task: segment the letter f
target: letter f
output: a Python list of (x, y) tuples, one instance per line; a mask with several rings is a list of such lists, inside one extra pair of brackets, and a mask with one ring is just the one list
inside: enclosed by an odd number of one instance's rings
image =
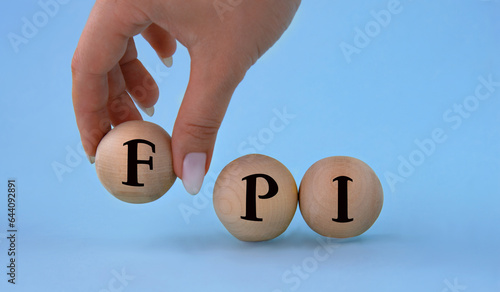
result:
[(149, 165), (149, 169), (153, 171), (153, 159), (151, 155), (148, 160), (138, 160), (137, 156), (138, 148), (138, 144), (140, 143), (148, 145), (152, 148), (152, 152), (155, 153), (155, 145), (147, 140), (139, 139), (134, 139), (124, 143), (123, 146), (128, 145), (127, 170), (127, 181), (121, 184), (132, 186), (136, 186), (140, 187), (145, 185), (138, 182), (138, 169), (137, 171), (138, 164), (145, 164)]

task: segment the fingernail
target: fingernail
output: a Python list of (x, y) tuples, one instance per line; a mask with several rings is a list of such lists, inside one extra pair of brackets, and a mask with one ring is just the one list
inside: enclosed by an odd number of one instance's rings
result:
[(171, 56), (172, 57), (163, 58), (161, 59), (165, 66), (169, 68), (172, 67), (173, 63), (173, 57)]
[(90, 164), (94, 164), (95, 162), (95, 156), (89, 156), (87, 153), (87, 158), (90, 163)]
[(144, 113), (150, 117), (151, 117), (154, 115), (155, 109), (154, 111), (154, 106), (148, 108), (142, 107), (144, 106), (139, 105), (139, 107)]
[(197, 194), (200, 190), (204, 179), (205, 173), (205, 168), (207, 156), (206, 153), (190, 153), (185, 156), (183, 163), (182, 178), (183, 184), (187, 192), (193, 195)]

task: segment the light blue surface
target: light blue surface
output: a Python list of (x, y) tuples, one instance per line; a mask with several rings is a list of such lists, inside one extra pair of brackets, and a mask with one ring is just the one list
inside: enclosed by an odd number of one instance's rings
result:
[[(30, 38), (15, 49), (9, 41), (9, 32), (22, 36), (23, 17), (30, 19), (43, 10), (37, 3), (8, 2), (0, 11), (1, 116), (0, 131), (1, 150), (0, 245), (0, 291), (404, 291), (500, 291), (500, 86), (493, 86), (489, 99), (472, 98), (481, 78), (500, 81), (500, 4), (499, 0), (423, 1), (402, 1), (385, 25), (375, 24), (373, 13), (392, 6), (393, 1), (303, 1), (292, 25), (279, 42), (252, 68), (236, 91), (219, 134), (212, 165), (201, 192), (197, 197), (188, 196), (179, 180), (164, 197), (150, 204), (132, 205), (119, 201), (106, 192), (97, 179), (94, 168), (81, 155), (71, 99), (71, 58), (91, 7), (91, 2), (68, 1)], [(211, 200), (213, 183), (221, 169), (229, 162), (248, 152), (257, 152), (277, 158), (290, 169), (298, 184), (309, 166), (321, 158), (334, 155), (354, 156), (368, 163), (380, 177), (385, 193), (385, 201), (381, 216), (371, 229), (359, 237), (346, 240), (326, 240), (309, 229), (298, 211), (287, 231), (277, 239), (261, 243), (243, 243), (232, 237), (216, 217)], [(179, 45), (172, 69), (165, 68), (145, 41), (137, 37), (140, 58), (159, 83), (161, 94), (154, 118), (146, 118), (171, 131), (188, 78), (189, 58), (185, 49)], [(17, 285), (7, 284), (7, 230), (6, 181), (13, 176), (19, 182)], [(293, 116), (283, 130), (273, 133), (272, 139), (264, 134), (276, 112), (285, 110)], [(341, 48), (355, 44), (357, 29), (364, 30), (368, 26), (373, 37), (347, 59)], [(430, 139), (435, 130), (442, 132), (442, 141), (422, 157), (414, 140)], [(448, 111), (465, 102), (470, 111), (467, 119)], [(418, 161), (414, 169), (399, 169), (400, 159)], [(245, 143), (256, 136), (261, 149), (252, 149)], [(400, 176), (401, 181), (391, 183), (386, 178), (389, 172)], [(58, 175), (54, 168), (65, 164), (67, 172)], [(191, 208), (196, 212), (188, 217), (179, 210)], [(490, 93), (484, 86), (480, 94)]]

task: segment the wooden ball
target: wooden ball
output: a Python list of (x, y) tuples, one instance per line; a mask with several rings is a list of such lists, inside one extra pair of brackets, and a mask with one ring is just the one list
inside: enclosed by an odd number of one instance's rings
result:
[(103, 137), (97, 149), (95, 163), (97, 175), (105, 188), (113, 195), (120, 200), (131, 203), (144, 203), (151, 202), (159, 198), (168, 191), (175, 181), (176, 177), (173, 170), (171, 146), (171, 138), (165, 130), (156, 124), (144, 121), (127, 121), (115, 127)]
[(283, 233), (289, 225), (296, 211), (298, 199), (297, 185), (292, 175), (286, 167), (278, 161), (268, 156), (256, 154), (251, 154), (239, 158), (228, 164), (220, 173), (215, 184), (213, 196), (214, 208), (219, 219), (231, 234), (242, 241), (263, 241), (272, 239)]
[(299, 204), (302, 215), (309, 227), (323, 236), (339, 238), (346, 238), (360, 235), (370, 228), (379, 216), (383, 203), (383, 192), (381, 184), (376, 174), (367, 164), (355, 158), (342, 156), (335, 156), (322, 159), (311, 166), (307, 171), (302, 179), (299, 191)]

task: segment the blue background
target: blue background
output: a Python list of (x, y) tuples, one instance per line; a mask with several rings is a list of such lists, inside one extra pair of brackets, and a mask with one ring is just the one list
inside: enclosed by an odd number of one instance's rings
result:
[[(489, 99), (476, 101), (466, 97), (473, 95), (481, 77), (500, 82), (500, 4), (499, 0), (423, 1), (401, 0), (399, 9), (386, 26), (374, 25), (374, 13), (386, 8), (391, 1), (314, 1), (303, 2), (291, 26), (278, 43), (252, 68), (236, 91), (219, 134), (212, 164), (200, 194), (195, 197), (186, 194), (179, 179), (165, 196), (150, 204), (134, 205), (121, 202), (106, 192), (98, 180), (95, 171), (82, 154), (71, 101), (71, 58), (92, 5), (89, 1), (68, 1), (30, 38), (16, 49), (9, 41), (9, 32), (22, 36), (23, 17), (29, 19), (43, 11), (37, 2), (8, 2), (0, 12), (0, 62), (1, 152), (0, 177), (4, 185), (0, 202), (0, 291), (114, 291), (147, 291), (500, 291), (500, 87), (494, 87)], [(308, 228), (298, 211), (286, 232), (275, 240), (259, 243), (240, 242), (227, 232), (216, 216), (211, 202), (213, 183), (225, 164), (248, 152), (257, 152), (276, 158), (289, 168), (298, 183), (309, 166), (321, 158), (336, 155), (354, 156), (368, 163), (380, 177), (385, 193), (384, 207), (378, 220), (371, 229), (356, 239), (326, 240)], [(188, 80), (189, 56), (181, 45), (175, 54), (173, 68), (165, 68), (144, 40), (136, 37), (139, 57), (158, 82), (161, 94), (154, 117), (145, 119), (163, 126), (170, 134)], [(18, 183), (17, 286), (7, 284), (7, 178), (16, 178)], [(425, 156), (418, 156), (415, 140), (430, 139), (437, 128), (447, 137)], [(368, 24), (370, 42), (347, 58), (340, 47), (344, 44), (354, 45), (358, 28), (363, 32)], [(269, 133), (269, 122), (283, 109), (293, 116), (283, 130)], [(470, 102), (467, 119), (448, 111), (465, 102)], [(243, 143), (254, 136), (261, 145), (258, 149), (248, 149)], [(327, 259), (314, 258), (315, 251), (328, 244)], [(411, 159), (419, 165), (399, 171), (401, 161)], [(400, 181), (392, 183), (385, 178), (388, 173), (400, 176)], [(182, 213), (189, 208), (193, 214)]]

